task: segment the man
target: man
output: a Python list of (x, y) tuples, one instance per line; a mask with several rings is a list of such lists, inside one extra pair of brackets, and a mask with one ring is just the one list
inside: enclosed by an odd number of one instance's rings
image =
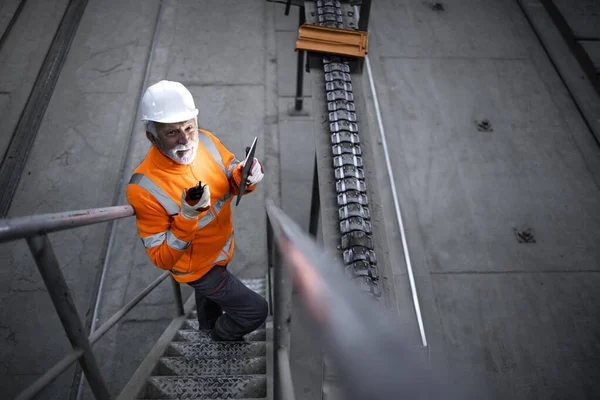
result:
[[(231, 215), (231, 199), (238, 195), (243, 165), (213, 134), (197, 127), (197, 111), (192, 95), (181, 83), (163, 80), (148, 88), (142, 99), (142, 119), (146, 124), (146, 136), (153, 145), (143, 162), (136, 168), (127, 188), (127, 198), (135, 210), (139, 233), (150, 259), (159, 268), (170, 271), (176, 281), (191, 285), (195, 291), (200, 329), (210, 329), (214, 341), (242, 341), (244, 335), (258, 328), (266, 319), (268, 307), (265, 300), (247, 287), (228, 271), (227, 266), (233, 255), (235, 241)], [(253, 158), (245, 194), (252, 192), (263, 177), (263, 169), (259, 161)], [(197, 204), (186, 201), (187, 189), (197, 185), (201, 180), (204, 190)]]

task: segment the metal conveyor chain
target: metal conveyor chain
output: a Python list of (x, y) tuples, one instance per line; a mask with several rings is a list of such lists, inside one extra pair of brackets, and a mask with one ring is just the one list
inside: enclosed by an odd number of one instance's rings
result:
[[(342, 57), (325, 56), (323, 62), (326, 83), (325, 87), (329, 117), (334, 168), (341, 237), (341, 247), (346, 272), (352, 277), (365, 281), (359, 286), (378, 298), (381, 294), (376, 257), (373, 244), (371, 218), (363, 165), (356, 111), (348, 62)], [(317, 0), (317, 22), (320, 26), (344, 28), (344, 23), (341, 6), (339, 0)]]

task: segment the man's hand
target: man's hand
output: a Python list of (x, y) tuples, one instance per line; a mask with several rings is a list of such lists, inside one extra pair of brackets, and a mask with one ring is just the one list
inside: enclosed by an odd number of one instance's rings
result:
[[(256, 184), (262, 180), (264, 176), (264, 170), (261, 164), (258, 160), (257, 158), (254, 158), (252, 162), (248, 177), (246, 181), (247, 186), (248, 185), (252, 185)], [(245, 166), (245, 161), (244, 164)]]
[(189, 205), (186, 201), (186, 189), (183, 189), (182, 197), (181, 202), (181, 214), (183, 218), (190, 219), (195, 219), (203, 212), (210, 208), (211, 204), (210, 203), (210, 193), (209, 186), (203, 183), (203, 193), (201, 197), (197, 203), (193, 206)]

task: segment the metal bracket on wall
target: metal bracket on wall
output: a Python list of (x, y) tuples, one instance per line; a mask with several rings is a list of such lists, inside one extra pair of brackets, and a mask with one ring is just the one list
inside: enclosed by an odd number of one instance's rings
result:
[[(332, 62), (342, 62), (348, 67), (343, 73), (362, 73), (364, 59), (368, 49), (368, 23), (371, 0), (343, 2), (337, 0), (297, 1), (287, 0), (278, 2), (285, 4), (285, 16), (289, 15), (291, 5), (299, 6), (299, 26), (295, 49), (297, 53), (296, 92), (294, 103), (288, 110), (288, 116), (309, 116), (309, 112), (303, 108), (304, 98), (303, 94), (304, 78), (303, 64), (305, 66), (305, 73), (309, 73), (311, 67), (321, 69), (323, 56), (330, 56)], [(358, 22), (354, 7), (357, 3), (361, 5), (361, 12), (362, 18)], [(340, 87), (337, 89), (352, 90), (345, 87)], [(341, 71), (329, 71), (335, 73)]]
[(298, 37), (296, 43), (296, 50), (302, 50), (333, 55), (352, 57), (364, 58), (367, 52), (368, 42), (368, 36), (367, 32), (347, 29), (320, 26), (309, 24), (303, 24), (298, 31)]
[(365, 12), (364, 17), (360, 22), (356, 20), (353, 2), (343, 2), (336, 0), (319, 0), (317, 1), (306, 1), (304, 5), (306, 24), (300, 26), (296, 44), (296, 48), (305, 50), (307, 55), (307, 73), (312, 67), (321, 70), (323, 66), (323, 57), (328, 56), (332, 62), (345, 62), (349, 67), (349, 73), (362, 73), (364, 62), (364, 58), (368, 51), (368, 12), (370, 8), (370, 1), (363, 1), (361, 5)]

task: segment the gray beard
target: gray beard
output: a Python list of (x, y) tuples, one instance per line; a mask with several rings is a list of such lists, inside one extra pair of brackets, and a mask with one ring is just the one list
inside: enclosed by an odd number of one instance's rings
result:
[(192, 153), (183, 157), (177, 156), (177, 151), (183, 150), (181, 148), (177, 148), (166, 151), (161, 146), (157, 146), (160, 151), (166, 156), (170, 159), (179, 164), (183, 165), (187, 165), (191, 164), (194, 160), (197, 152), (198, 142), (194, 142), (196, 143), (192, 143), (193, 147), (192, 149)]

